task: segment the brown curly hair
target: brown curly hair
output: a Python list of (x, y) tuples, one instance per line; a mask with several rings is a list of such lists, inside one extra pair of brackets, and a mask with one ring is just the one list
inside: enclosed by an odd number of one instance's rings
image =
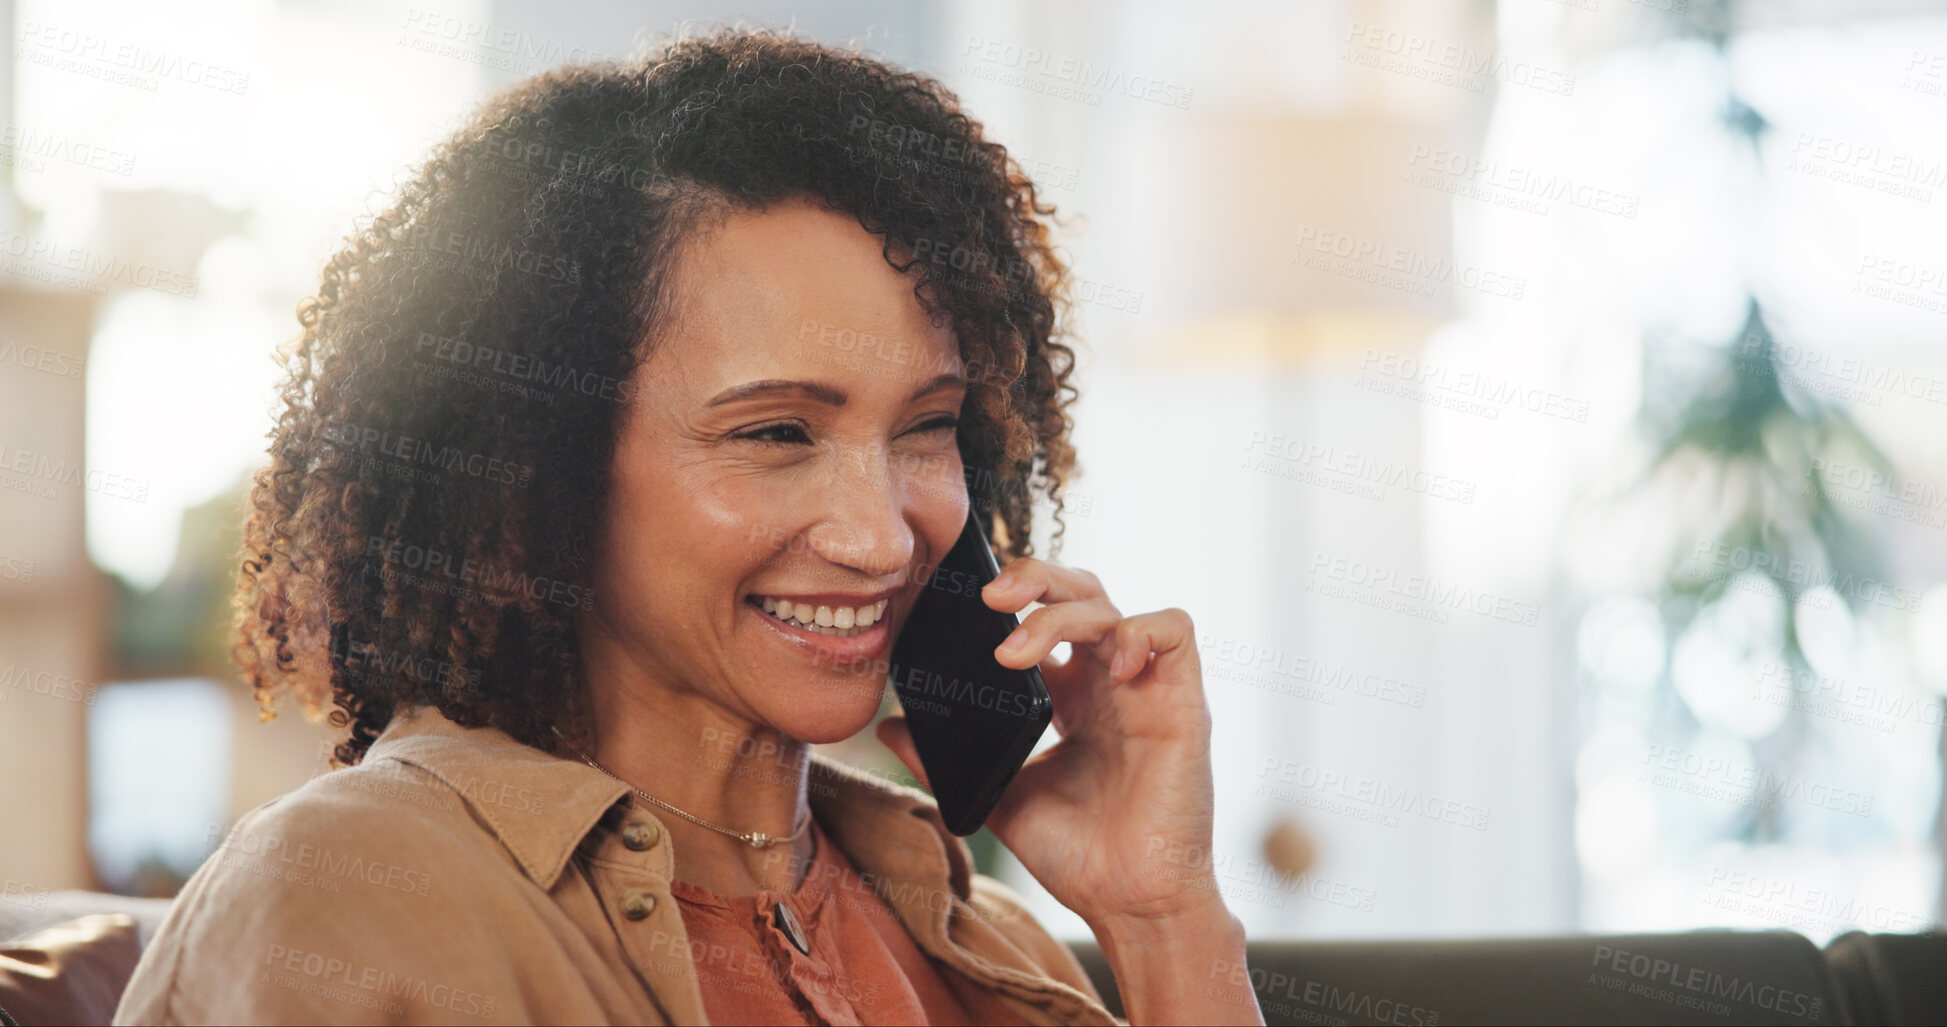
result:
[(706, 220), (800, 196), (849, 215), (883, 240), (888, 263), (915, 276), (915, 294), (937, 324), (951, 324), (972, 375), (959, 443), (973, 499), (1002, 558), (1031, 554), (1031, 504), (1051, 501), (1060, 551), (1063, 487), (1076, 462), (1069, 440), (1074, 352), (1064, 342), (1069, 283), (1031, 181), (939, 82), (859, 54), (772, 32), (724, 31), (668, 43), (639, 58), (552, 69), (495, 94), (434, 151), (383, 212), (362, 220), (296, 313), (303, 332), (278, 352), (286, 374), (267, 467), (253, 477), (237, 587), (234, 656), (268, 720), (287, 689), (309, 715), (348, 731), (334, 759), (355, 764), (400, 707), (432, 706), (462, 725), (499, 727), (524, 743), (553, 751), (552, 728), (583, 739), (589, 725), (571, 616), (593, 596), (583, 584), (632, 374), (664, 319), (666, 274), (681, 242)]

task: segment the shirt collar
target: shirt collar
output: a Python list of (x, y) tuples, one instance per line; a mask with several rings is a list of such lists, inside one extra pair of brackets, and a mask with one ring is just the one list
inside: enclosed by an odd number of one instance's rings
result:
[[(496, 727), (462, 727), (431, 706), (401, 710), (370, 748), (365, 763), (394, 760), (421, 768), (455, 790), (516, 860), (526, 875), (545, 890), (552, 890), (572, 853), (614, 804), (632, 791), (628, 786), (578, 760), (561, 758), (521, 743)], [(944, 933), (948, 904), (931, 898), (943, 890), (964, 901), (970, 899), (973, 861), (965, 841), (947, 830), (930, 795), (916, 789), (814, 753), (810, 757), (807, 799), (826, 834), (838, 843), (861, 874), (913, 886), (886, 897)], [(639, 814), (659, 820), (652, 808), (643, 807)]]

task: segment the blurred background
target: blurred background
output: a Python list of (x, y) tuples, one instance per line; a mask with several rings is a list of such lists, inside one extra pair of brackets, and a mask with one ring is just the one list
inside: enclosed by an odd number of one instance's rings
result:
[[(277, 344), (296, 335), (294, 310), (343, 236), (460, 116), (495, 88), (558, 63), (622, 56), (686, 25), (759, 23), (868, 52), (942, 78), (1058, 206), (1078, 286), (1080, 459), (1060, 561), (1098, 572), (1125, 612), (1179, 606), (1194, 615), (1217, 728), (1217, 877), (1252, 936), (1468, 936), (1782, 925), (1823, 942), (1842, 930), (1917, 931), (1941, 918), (1943, 706), (1947, 701), (1947, 121), (1947, 6), (1931, 2), (1537, 0), (1230, 2), (668, 2), (239, 0), (205, 6), (1, 0), (0, 113), (0, 902), (32, 904), (58, 888), (171, 895), (240, 814), (326, 770), (330, 737), (291, 708), (264, 724), (227, 661), (228, 605), (246, 476), (263, 462)], [(1030, 897), (1058, 935), (1087, 934), (988, 838), (981, 862)], [(868, 735), (838, 753), (890, 767)]]

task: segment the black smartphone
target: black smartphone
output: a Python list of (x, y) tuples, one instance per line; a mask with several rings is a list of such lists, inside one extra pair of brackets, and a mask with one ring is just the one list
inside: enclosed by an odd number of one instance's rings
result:
[(987, 607), (980, 590), (999, 574), (998, 563), (972, 512), (959, 538), (930, 577), (900, 633), (889, 662), (891, 679), (907, 718), (911, 736), (947, 829), (957, 836), (971, 835), (980, 828), (1052, 719), (1052, 703), (1038, 666), (1017, 670), (999, 664), (993, 652), (1019, 625), (1017, 616)]

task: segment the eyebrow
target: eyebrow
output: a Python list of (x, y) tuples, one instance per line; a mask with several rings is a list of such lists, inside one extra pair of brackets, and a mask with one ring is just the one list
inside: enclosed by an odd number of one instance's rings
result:
[[(765, 379), (746, 383), (727, 389), (706, 403), (706, 407), (714, 407), (771, 393), (797, 391), (830, 406), (843, 406), (848, 400), (846, 393), (838, 388), (816, 382), (781, 379)], [(941, 389), (968, 386), (971, 382), (961, 374), (949, 372), (934, 377), (915, 390), (907, 402), (912, 402)]]

